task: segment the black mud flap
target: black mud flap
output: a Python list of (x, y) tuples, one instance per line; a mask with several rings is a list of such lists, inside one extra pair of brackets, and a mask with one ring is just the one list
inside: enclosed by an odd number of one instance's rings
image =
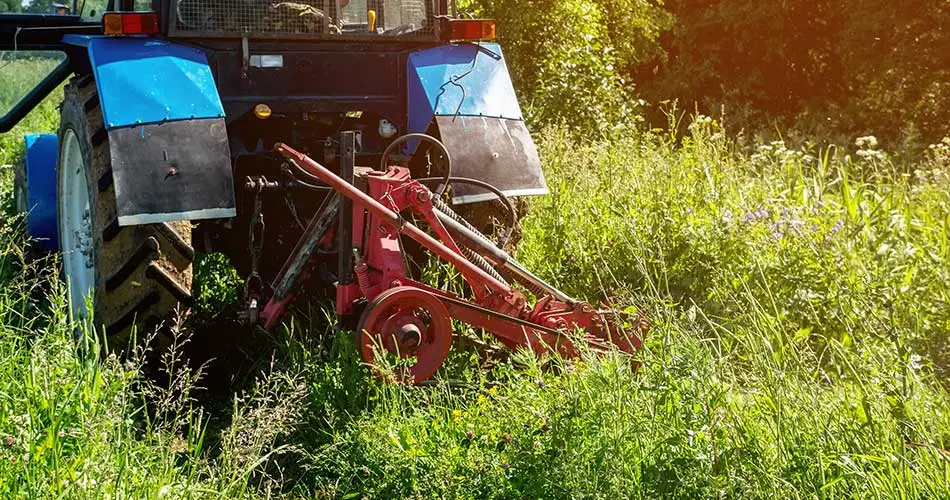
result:
[(116, 192), (118, 223), (122, 226), (174, 221), (227, 218), (236, 216), (234, 186), (224, 118), (209, 118), (116, 128), (108, 131), (112, 164), (112, 176)]
[[(537, 149), (523, 121), (499, 118), (464, 116), (436, 116), (436, 120), (441, 138), (452, 157), (452, 175), (477, 179), (495, 186), (508, 196), (514, 197), (548, 194), (548, 190), (543, 174)], [(464, 204), (496, 199), (495, 195), (480, 188), (461, 184), (453, 186), (453, 204)]]

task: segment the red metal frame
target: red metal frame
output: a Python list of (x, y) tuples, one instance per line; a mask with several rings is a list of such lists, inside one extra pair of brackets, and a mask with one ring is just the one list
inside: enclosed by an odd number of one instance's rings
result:
[[(492, 333), (508, 347), (526, 346), (537, 352), (556, 351), (565, 356), (575, 356), (577, 352), (566, 332), (579, 330), (583, 339), (594, 349), (605, 349), (611, 344), (630, 354), (639, 349), (646, 327), (644, 321), (637, 321), (627, 333), (611, 317), (582, 302), (568, 304), (547, 296), (540, 298), (532, 307), (521, 292), (498, 280), (466, 258), (449, 232), (437, 218), (430, 189), (411, 179), (407, 168), (390, 167), (384, 172), (375, 171), (365, 175), (369, 193), (362, 192), (307, 156), (283, 144), (277, 144), (276, 150), (353, 202), (353, 246), (360, 253), (355, 265), (356, 284), (337, 287), (337, 309), (340, 314), (352, 313), (354, 302), (364, 297), (371, 301), (382, 293), (393, 288), (409, 286), (423, 290), (442, 300), (452, 318)], [(455, 267), (470, 286), (476, 298), (472, 302), (412, 280), (405, 269), (399, 235), (408, 236)], [(399, 214), (408, 209), (428, 222), (437, 239), (407, 221)]]

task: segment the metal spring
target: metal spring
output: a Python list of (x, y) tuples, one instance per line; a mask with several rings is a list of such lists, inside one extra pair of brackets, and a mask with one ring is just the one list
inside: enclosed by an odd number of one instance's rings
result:
[(361, 291), (365, 296), (370, 286), (369, 266), (365, 262), (361, 262), (355, 266), (354, 273)]
[(528, 280), (520, 279), (518, 275), (504, 268), (500, 269), (501, 274), (518, 283), (538, 298), (540, 298), (550, 294), (542, 288)]
[(471, 249), (465, 246), (460, 244), (459, 247), (463, 255), (470, 261), (497, 280), (505, 285), (510, 287), (510, 285), (500, 273), (488, 262), (480, 255)]
[[(483, 257), (467, 246), (460, 244), (463, 254), (482, 268), (475, 258), (483, 262), (491, 271), (485, 270), (498, 279), (500, 274), (502, 279), (498, 280), (508, 285), (508, 282), (505, 277), (518, 283), (537, 297), (542, 297), (549, 294), (544, 289), (529, 281), (521, 279), (515, 274), (503, 268), (497, 270), (486, 261)], [(467, 221), (455, 212), (448, 205), (438, 198), (433, 198), (433, 206), (470, 230), (483, 237), (485, 236)]]

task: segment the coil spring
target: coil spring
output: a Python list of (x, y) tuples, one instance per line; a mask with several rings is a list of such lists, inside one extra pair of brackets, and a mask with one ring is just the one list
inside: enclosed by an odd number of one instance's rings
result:
[(368, 265), (364, 262), (362, 262), (356, 266), (355, 265), (354, 273), (361, 291), (364, 294), (366, 294), (370, 286), (370, 281), (369, 270)]
[(432, 202), (434, 207), (447, 215), (468, 229), (481, 236), (487, 241), (489, 240), (487, 237), (473, 226), (466, 220), (459, 215), (441, 199), (437, 198), (433, 198)]
[(497, 280), (505, 285), (510, 287), (510, 285), (506, 279), (489, 263), (480, 255), (468, 247), (460, 244), (459, 247), (465, 257), (474, 264)]
[[(483, 267), (476, 259), (480, 261), (491, 270), (484, 269), (502, 282), (508, 284), (506, 278), (518, 283), (537, 297), (541, 297), (548, 294), (544, 289), (533, 283), (527, 280), (521, 279), (517, 274), (502, 268), (496, 271), (483, 257), (467, 246), (460, 244), (463, 254), (480, 267)], [(488, 240), (484, 235), (463, 218), (459, 215), (440, 199), (434, 197), (433, 202), (433, 206), (470, 230)]]

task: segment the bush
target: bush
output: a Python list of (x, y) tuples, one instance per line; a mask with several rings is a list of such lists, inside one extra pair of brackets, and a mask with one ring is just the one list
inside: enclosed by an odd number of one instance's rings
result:
[[(950, 7), (946, 2), (866, 0), (847, 2), (800, 0), (777, 2), (730, 0), (711, 2), (704, 0), (670, 0), (666, 6), (677, 22), (661, 36), (662, 53), (625, 75), (640, 84), (641, 97), (652, 103), (674, 98), (687, 108), (718, 116), (724, 106), (734, 128), (774, 135), (774, 131), (793, 129), (793, 136), (805, 139), (838, 139), (874, 134), (890, 148), (919, 153), (921, 146), (938, 141), (946, 135), (950, 112), (950, 91), (947, 87), (950, 36), (944, 28), (950, 20)], [(665, 117), (658, 113), (652, 119), (665, 125)]]
[(508, 2), (497, 0), (483, 0), (471, 3), (473, 11), (498, 20), (499, 40), (508, 58), (510, 70), (525, 107), (528, 120), (534, 125), (561, 123), (579, 132), (597, 135), (617, 126), (636, 122), (638, 110), (632, 87), (621, 78), (622, 68), (637, 64), (645, 55), (656, 52), (655, 39), (665, 18), (662, 11), (645, 0), (625, 0), (617, 3), (600, 0), (585, 0)]

